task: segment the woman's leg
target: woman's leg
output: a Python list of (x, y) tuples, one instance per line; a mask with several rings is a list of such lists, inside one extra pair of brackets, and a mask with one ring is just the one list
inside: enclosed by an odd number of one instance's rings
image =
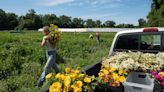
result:
[(56, 63), (56, 51), (54, 51), (53, 56), (53, 61), (52, 61), (53, 63), (52, 67), (57, 75), (58, 71), (59, 73), (59, 69)]
[(38, 82), (38, 86), (41, 86), (45, 80), (45, 76), (49, 73), (51, 68), (53, 64), (52, 59), (53, 61), (53, 55), (52, 55), (48, 56), (48, 58), (46, 64), (42, 73)]

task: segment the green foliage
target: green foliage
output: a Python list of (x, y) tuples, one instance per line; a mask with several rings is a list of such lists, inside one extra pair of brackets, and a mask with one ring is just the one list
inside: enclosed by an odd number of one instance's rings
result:
[(0, 10), (0, 30), (7, 30), (5, 29), (9, 30), (13, 30), (15, 27), (15, 25), (16, 27), (18, 23), (17, 16), (17, 15), (13, 13), (7, 13), (1, 9)]
[(114, 27), (116, 23), (113, 21), (106, 21), (104, 24), (105, 27)]
[(115, 27), (119, 28), (134, 28), (136, 27), (132, 24), (120, 24)]
[[(36, 90), (35, 86), (39, 78), (46, 61), (45, 53), (43, 48), (41, 48), (40, 44), (42, 37), (42, 33), (40, 32), (28, 31), (30, 32), (26, 32), (23, 34), (11, 34), (8, 32), (0, 32), (0, 40), (1, 38), (0, 45), (0, 92), (36, 92), (37, 88)], [(89, 39), (88, 37), (90, 33), (62, 33), (61, 40), (57, 45), (56, 49), (57, 49), (58, 54), (57, 55), (57, 62), (61, 71), (62, 70), (66, 67), (64, 66), (72, 67), (76, 65), (80, 65), (83, 69), (87, 66), (89, 66), (95, 63), (102, 58), (107, 56), (113, 38), (115, 33), (101, 33), (100, 39), (100, 43), (98, 46), (96, 43), (96, 38), (94, 39)], [(96, 33), (91, 33), (94, 34)]]
[[(131, 28), (135, 26), (132, 24), (120, 25), (116, 26), (116, 25), (115, 21), (111, 20), (106, 20), (103, 24), (101, 20), (86, 19), (86, 20), (79, 18), (73, 18), (69, 16), (63, 15), (58, 17), (54, 14), (50, 14), (40, 15), (36, 13), (34, 9), (30, 9), (25, 15), (19, 16), (18, 16), (14, 13), (7, 13), (1, 9), (0, 10), (0, 30), (22, 30), (26, 29), (31, 30), (37, 30), (42, 27), (45, 26), (47, 26), (51, 24), (57, 25), (60, 28), (89, 28), (110, 27), (122, 27)], [(161, 16), (164, 16), (164, 13), (162, 12), (160, 12)], [(163, 20), (159, 21), (162, 22)], [(156, 25), (155, 23), (154, 25)]]
[(146, 20), (143, 19), (143, 18), (139, 18), (141, 19), (138, 19), (139, 27), (145, 27), (146, 25)]
[(76, 27), (79, 28), (83, 28), (84, 27), (84, 23), (85, 23), (83, 19), (79, 18), (73, 18), (72, 22), (71, 27), (76, 28)]
[(95, 21), (94, 21), (91, 19), (87, 19), (86, 22), (86, 26), (87, 28), (91, 28), (95, 27)]
[(152, 7), (151, 5), (151, 10), (148, 15), (147, 17), (148, 21), (148, 26), (157, 27), (163, 27), (164, 25), (164, 0), (153, 0)]

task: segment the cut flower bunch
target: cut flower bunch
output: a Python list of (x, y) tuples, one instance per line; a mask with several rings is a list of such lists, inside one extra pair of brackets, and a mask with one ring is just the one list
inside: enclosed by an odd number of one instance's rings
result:
[(99, 75), (98, 79), (100, 84), (105, 84), (106, 85), (115, 87), (120, 86), (121, 83), (125, 81), (126, 77), (128, 74), (128, 72), (124, 70), (120, 69), (116, 69), (115, 67), (105, 67), (103, 64), (102, 67), (98, 75)]
[(59, 73), (55, 75), (51, 73), (46, 76), (47, 81), (51, 82), (52, 85), (49, 88), (49, 92), (82, 92), (82, 91), (84, 92), (90, 89), (90, 88), (92, 84), (95, 79), (95, 77), (93, 76), (89, 76), (83, 73), (81, 73), (79, 69), (77, 69), (65, 68), (65, 71), (63, 73)]
[(61, 33), (58, 29), (58, 26), (53, 24), (50, 24), (49, 31), (50, 29), (50, 36), (49, 34), (51, 41), (53, 41), (55, 43), (59, 41), (61, 37)]
[(151, 71), (151, 73), (156, 80), (160, 85), (164, 87), (164, 71), (156, 72), (158, 71)]

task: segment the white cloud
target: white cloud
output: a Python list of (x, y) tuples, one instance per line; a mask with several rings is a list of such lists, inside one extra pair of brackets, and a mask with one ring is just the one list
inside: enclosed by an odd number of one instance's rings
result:
[(70, 3), (67, 5), (72, 6), (81, 6), (85, 4), (82, 2), (76, 2), (74, 3)]
[(63, 4), (70, 3), (76, 0), (43, 0), (43, 5), (46, 6), (54, 6)]
[(113, 16), (116, 16), (120, 14), (120, 12), (116, 12), (118, 13), (105, 14), (90, 14), (82, 16), (80, 16), (81, 18), (86, 19), (90, 19), (90, 18), (95, 20), (99, 20), (97, 19), (104, 21), (102, 20), (106, 20)]
[(90, 0), (90, 2), (92, 5), (99, 4), (108, 4), (117, 3), (121, 1), (122, 0), (96, 0), (92, 1)]

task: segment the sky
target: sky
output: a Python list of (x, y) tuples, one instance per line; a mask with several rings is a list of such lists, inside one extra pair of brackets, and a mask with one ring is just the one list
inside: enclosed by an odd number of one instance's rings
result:
[(87, 19), (100, 20), (104, 22), (104, 21), (108, 20), (112, 20), (116, 22), (116, 24), (126, 23), (131, 24), (137, 25), (138, 24), (138, 20), (139, 18), (143, 18), (146, 19), (146, 17), (150, 11), (151, 7), (152, 0), (0, 0), (0, 9), (2, 9), (7, 12), (11, 12), (15, 13), (19, 15), (25, 15), (28, 11), (29, 9), (33, 9), (35, 10), (37, 14), (55, 14), (58, 16), (65, 15), (70, 16), (74, 18), (75, 17), (81, 18), (86, 20)]

